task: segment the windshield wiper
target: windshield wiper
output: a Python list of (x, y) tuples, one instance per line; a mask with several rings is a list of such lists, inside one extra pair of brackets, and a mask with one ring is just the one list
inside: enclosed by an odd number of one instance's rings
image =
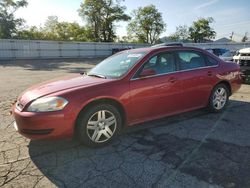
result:
[(95, 74), (88, 74), (86, 75), (91, 76), (101, 78), (106, 79), (106, 76)]

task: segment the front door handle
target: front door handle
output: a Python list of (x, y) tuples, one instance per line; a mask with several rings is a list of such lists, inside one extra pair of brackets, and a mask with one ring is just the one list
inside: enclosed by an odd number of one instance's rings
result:
[(172, 83), (173, 83), (177, 81), (177, 78), (173, 77), (168, 80)]
[(212, 76), (213, 75), (212, 71), (208, 71), (207, 74), (208, 76)]

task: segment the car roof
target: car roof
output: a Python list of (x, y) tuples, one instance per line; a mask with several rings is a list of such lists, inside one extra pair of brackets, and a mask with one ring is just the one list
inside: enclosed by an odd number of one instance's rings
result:
[(173, 42), (171, 43), (162, 43), (151, 46), (151, 47), (155, 47), (168, 46), (184, 46), (183, 43), (177, 42)]
[(250, 53), (250, 48), (249, 47), (247, 48), (243, 48), (239, 50), (239, 53)]
[(143, 52), (147, 53), (160, 51), (173, 49), (176, 50), (188, 50), (203, 51), (205, 51), (200, 48), (193, 47), (181, 46), (159, 46), (155, 47), (149, 47), (139, 48), (127, 50), (124, 51), (128, 52), (137, 53)]

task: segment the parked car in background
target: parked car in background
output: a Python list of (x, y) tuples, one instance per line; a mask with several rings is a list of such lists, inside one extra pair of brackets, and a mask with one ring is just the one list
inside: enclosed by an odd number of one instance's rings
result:
[(225, 61), (233, 61), (233, 57), (236, 53), (236, 51), (228, 51), (223, 54), (218, 57)]
[(233, 61), (240, 65), (241, 69), (243, 76), (242, 74), (243, 82), (246, 84), (250, 84), (250, 48), (242, 48), (244, 49), (240, 49), (233, 58)]
[(234, 62), (235, 62), (241, 66), (250, 66), (250, 48), (242, 48), (244, 49), (240, 49), (237, 54), (233, 57)]
[(213, 54), (214, 54), (219, 57), (221, 55), (227, 52), (228, 51), (230, 51), (228, 49), (220, 48), (206, 48), (208, 49), (204, 49), (207, 51)]
[(51, 139), (69, 137), (76, 135), (83, 144), (94, 147), (102, 146), (112, 141), (122, 130), (126, 126), (131, 126), (144, 122), (200, 108), (207, 107), (213, 112), (220, 112), (224, 110), (228, 102), (229, 96), (240, 88), (241, 84), (240, 66), (235, 63), (226, 62), (202, 49), (196, 48), (177, 46), (168, 47), (144, 48), (122, 51), (104, 60), (84, 75), (73, 75), (56, 80), (46, 82), (32, 87), (28, 89), (19, 96), (12, 110), (15, 120), (14, 127), (21, 134), (31, 139)]

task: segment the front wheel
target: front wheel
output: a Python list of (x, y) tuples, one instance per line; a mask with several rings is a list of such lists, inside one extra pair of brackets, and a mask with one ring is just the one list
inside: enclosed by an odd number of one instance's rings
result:
[(209, 100), (209, 104), (208, 106), (210, 111), (215, 112), (220, 112), (224, 110), (228, 102), (229, 98), (229, 90), (227, 86), (223, 84), (219, 84), (215, 86), (212, 92)]
[(101, 105), (96, 105), (89, 108), (81, 113), (78, 120), (77, 124), (76, 131), (77, 136), (81, 142), (82, 143), (88, 146), (93, 147), (100, 147), (105, 145), (109, 143), (117, 136), (121, 129), (121, 122), (122, 124), (121, 116), (119, 112), (114, 106), (107, 104), (99, 104)]

